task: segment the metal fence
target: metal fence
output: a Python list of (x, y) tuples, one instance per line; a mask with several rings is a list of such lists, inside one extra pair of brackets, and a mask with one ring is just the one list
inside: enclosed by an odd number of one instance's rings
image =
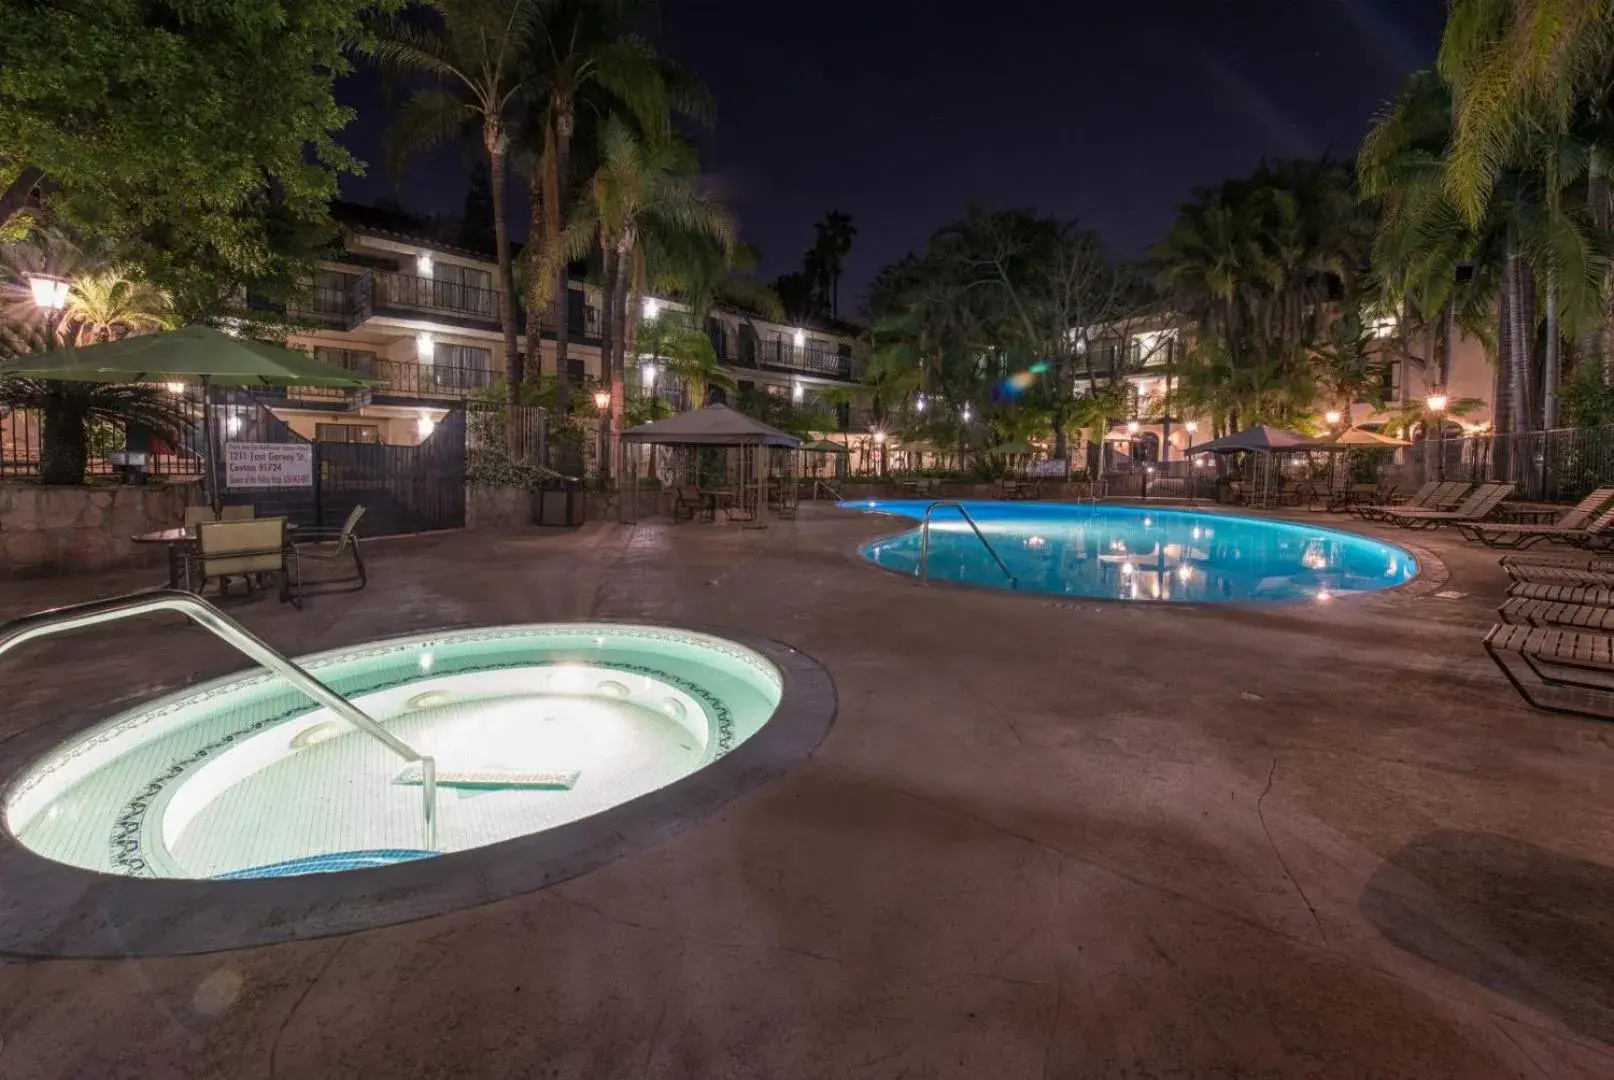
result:
[[(190, 395), (179, 406), (190, 418), (173, 431), (146, 431), (118, 422), (91, 418), (87, 424), (87, 474), (95, 476), (118, 476), (132, 471), (168, 477), (200, 477), (205, 459), (205, 434), (201, 420), (200, 402)], [(35, 478), (39, 475), (46, 430), (45, 418), (39, 410), (0, 407), (0, 479)]]
[(1614, 483), (1614, 425), (1594, 428), (1571, 428), (1513, 434), (1479, 434), (1456, 439), (1428, 439), (1405, 449), (1395, 475), (1402, 486), (1416, 485), (1427, 480), (1458, 480), (1472, 483), (1513, 481), (1520, 497), (1549, 502), (1575, 502), (1603, 484)]

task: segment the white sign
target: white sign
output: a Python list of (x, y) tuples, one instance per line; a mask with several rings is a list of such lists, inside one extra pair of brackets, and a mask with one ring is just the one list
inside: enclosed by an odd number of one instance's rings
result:
[(309, 488), (313, 486), (312, 446), (308, 444), (284, 444), (229, 442), (225, 444), (226, 487), (233, 490), (252, 489)]
[(1066, 476), (1067, 464), (1065, 459), (1049, 459), (1047, 460), (1034, 460), (1027, 463), (1027, 475), (1042, 477), (1055, 477), (1062, 478)]

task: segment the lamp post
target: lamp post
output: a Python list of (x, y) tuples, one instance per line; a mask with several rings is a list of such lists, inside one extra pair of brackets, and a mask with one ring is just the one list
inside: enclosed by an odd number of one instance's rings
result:
[(611, 419), (608, 411), (611, 399), (610, 391), (601, 389), (594, 392), (593, 399), (599, 418), (599, 458), (597, 471), (602, 491), (609, 474), (609, 446)]
[(877, 448), (877, 475), (882, 478), (886, 475), (885, 446), (887, 435), (883, 430), (876, 430), (873, 434), (873, 440)]
[(1324, 418), (1327, 425), (1332, 429), (1337, 427), (1341, 423), (1342, 415), (1340, 411), (1331, 409), (1325, 412)]
[[(1139, 460), (1139, 451), (1140, 441), (1138, 437), (1141, 430), (1141, 423), (1136, 419), (1127, 421), (1127, 429), (1129, 440), (1129, 454), (1131, 458), (1132, 468), (1136, 473)], [(1140, 498), (1147, 500), (1147, 472), (1139, 472), (1140, 492)]]
[(1427, 396), (1425, 402), (1427, 415), (1433, 416), (1435, 451), (1437, 462), (1437, 481), (1444, 481), (1444, 462), (1443, 441), (1444, 413), (1448, 405), (1448, 397), (1443, 393), (1436, 392)]

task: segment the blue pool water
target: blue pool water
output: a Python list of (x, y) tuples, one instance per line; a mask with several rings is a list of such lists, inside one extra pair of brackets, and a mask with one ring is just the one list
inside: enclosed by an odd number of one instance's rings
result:
[[(1208, 602), (1329, 600), (1339, 596), (1394, 587), (1416, 575), (1417, 561), (1406, 550), (1365, 537), (1313, 525), (1222, 514), (1131, 506), (965, 502), (969, 513), (1017, 581), (1017, 590), (1053, 595), (1148, 601)], [(933, 514), (927, 576), (934, 580), (1001, 589), (1011, 588), (1006, 576), (955, 508), (941, 507)], [(864, 545), (862, 555), (884, 569), (917, 576), (921, 557), (918, 528)], [(843, 508), (921, 519), (929, 500), (859, 500), (840, 503)]]

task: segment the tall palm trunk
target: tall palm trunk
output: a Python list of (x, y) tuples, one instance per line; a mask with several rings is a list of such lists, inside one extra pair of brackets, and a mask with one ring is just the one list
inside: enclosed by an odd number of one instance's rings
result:
[[(1614, 385), (1614, 282), (1605, 278), (1606, 315), (1601, 325), (1583, 335), (1577, 345), (1577, 363), (1595, 363), (1602, 372), (1605, 384)], [(1593, 148), (1588, 163), (1587, 201), (1592, 222), (1599, 235), (1606, 235), (1614, 222), (1614, 206), (1606, 158), (1601, 149)]]
[(612, 404), (600, 414), (599, 422), (607, 433), (601, 435), (601, 459), (599, 463), (599, 473), (602, 478), (609, 476), (608, 448), (609, 444), (609, 428), (614, 410), (614, 401), (617, 393), (615, 374), (615, 321), (613, 317), (616, 304), (616, 251), (614, 243), (602, 244), (603, 251), (601, 343), (600, 348), (600, 387), (611, 395)]
[(618, 240), (614, 264), (615, 283), (614, 288), (615, 309), (612, 315), (616, 325), (614, 363), (614, 377), (611, 406), (613, 421), (620, 424), (625, 412), (626, 361), (629, 332), (628, 302), (631, 289), (631, 268), (634, 239), (633, 229), (629, 226)]
[[(542, 375), (542, 328), (539, 313), (542, 309), (542, 302), (545, 285), (539, 273), (530, 272), (527, 284), (526, 310), (526, 361), (525, 379), (537, 382)], [(542, 252), (547, 239), (552, 239), (556, 234), (547, 231), (548, 221), (544, 171), (541, 160), (533, 166), (529, 179), (530, 193), (529, 232), (528, 245), (531, 252)], [(539, 260), (529, 260), (529, 271), (536, 271)]]
[[(548, 187), (550, 236), (557, 238), (561, 236), (569, 188), (570, 147), (574, 126), (570, 99), (558, 96), (555, 105), (555, 135)], [(570, 324), (569, 277), (567, 264), (563, 257), (557, 267), (553, 302), (555, 306), (553, 317), (556, 341), (556, 407), (564, 412), (570, 400), (571, 389), (568, 369)]]
[(508, 449), (513, 457), (523, 453), (523, 430), (520, 420), (521, 388), (524, 372), (524, 363), (517, 344), (517, 317), (505, 209), (508, 134), (496, 118), (491, 118), (484, 126), (484, 137), (490, 165), (490, 177), (498, 274), (498, 297), (505, 349), (508, 415), (507, 420)]
[(1510, 240), (1506, 257), (1507, 278), (1506, 287), (1510, 293), (1509, 313), (1507, 329), (1510, 345), (1509, 370), (1511, 417), (1510, 427), (1516, 434), (1522, 434), (1530, 430), (1533, 412), (1530, 400), (1530, 332), (1528, 328), (1524, 261), (1514, 244)]
[(1558, 391), (1561, 381), (1561, 349), (1558, 307), (1558, 291), (1555, 275), (1549, 270), (1547, 275), (1545, 305), (1545, 335), (1542, 380), (1542, 406), (1543, 428), (1550, 431), (1559, 425)]
[(47, 485), (78, 485), (84, 482), (88, 459), (87, 442), (88, 411), (84, 404), (82, 391), (67, 384), (53, 383), (44, 403), (40, 444), (40, 483)]

